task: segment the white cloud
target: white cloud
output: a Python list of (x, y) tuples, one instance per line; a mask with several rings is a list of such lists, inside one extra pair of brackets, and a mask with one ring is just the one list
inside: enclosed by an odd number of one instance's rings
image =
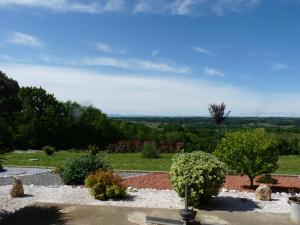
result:
[(0, 60), (7, 61), (9, 61), (13, 59), (11, 56), (4, 54), (0, 54)]
[(204, 71), (205, 74), (209, 76), (214, 76), (225, 77), (226, 75), (226, 74), (216, 69), (209, 68), (205, 68)]
[(32, 35), (19, 32), (15, 32), (13, 33), (7, 37), (7, 42), (19, 45), (24, 45), (34, 47), (41, 47), (42, 45), (42, 44), (41, 40), (37, 37)]
[(206, 48), (198, 46), (194, 46), (192, 49), (197, 52), (200, 53), (205, 54), (209, 56), (214, 56), (214, 53), (209, 50)]
[(216, 0), (212, 1), (206, 0), (154, 0), (150, 1), (146, 0), (140, 0), (134, 7), (134, 13), (151, 13), (158, 14), (181, 15), (201, 15), (214, 14), (220, 16), (222, 16), (228, 12), (232, 12), (239, 13), (245, 10), (253, 8), (259, 5), (263, 0)]
[(105, 74), (101, 72), (91, 72), (84, 70), (57, 67), (17, 64), (0, 64), (2, 70), (9, 76), (17, 80), (21, 86), (41, 86), (61, 100), (73, 100), (82, 103), (89, 103), (101, 108), (105, 113), (132, 114), (163, 115), (189, 115), (208, 116), (207, 107), (210, 103), (224, 101), (232, 112), (232, 116), (236, 115), (241, 116), (275, 116), (286, 115), (299, 116), (300, 109), (300, 105), (296, 103), (300, 97), (300, 93), (291, 95), (287, 93), (276, 94), (268, 93), (257, 93), (253, 91), (245, 89), (240, 86), (235, 86), (199, 80), (192, 80), (187, 78), (179, 77), (166, 78), (149, 76), (132, 76), (124, 74), (114, 75)]
[(109, 44), (99, 42), (95, 44), (97, 45), (96, 46), (97, 50), (107, 53), (115, 53), (124, 54), (127, 52), (123, 49), (115, 48), (109, 45)]
[(122, 11), (125, 6), (123, 0), (111, 0), (97, 1), (93, 1), (88, 3), (80, 1), (64, 0), (0, 0), (0, 7), (25, 7), (36, 8), (47, 9), (58, 12), (71, 12), (94, 13), (100, 13), (112, 11)]
[(87, 66), (106, 66), (125, 69), (138, 70), (145, 70), (154, 71), (165, 72), (174, 73), (185, 74), (189, 72), (190, 70), (191, 69), (187, 66), (178, 66), (173, 63), (170, 63), (155, 61), (146, 60), (133, 58), (129, 59), (122, 59), (110, 57), (99, 57), (95, 58), (87, 58), (85, 59), (81, 62), (76, 62), (75, 64), (79, 64)]
[(158, 50), (153, 50), (151, 53), (152, 56), (158, 56), (160, 53), (160, 51)]
[(275, 63), (277, 64), (272, 64), (272, 69), (275, 70), (283, 70), (291, 68), (290, 67), (290, 66), (284, 63)]
[(78, 0), (0, 0), (0, 7), (26, 7), (43, 9), (47, 9), (58, 12), (78, 12), (95, 14), (93, 13), (114, 12), (141, 13), (176, 15), (201, 15), (214, 14), (220, 16), (222, 16), (228, 12), (240, 12), (255, 7), (264, 0), (212, 0), (214, 1), (206, 0), (133, 0), (129, 1), (123, 0), (91, 0), (87, 2)]

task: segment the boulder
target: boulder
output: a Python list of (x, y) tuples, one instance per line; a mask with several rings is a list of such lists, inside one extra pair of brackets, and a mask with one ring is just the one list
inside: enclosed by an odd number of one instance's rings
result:
[(13, 185), (10, 191), (10, 193), (11, 197), (15, 198), (19, 197), (23, 197), (24, 195), (24, 191), (23, 186), (21, 180), (17, 179), (19, 178), (14, 178), (13, 183)]
[(271, 200), (271, 196), (272, 192), (269, 186), (264, 184), (260, 184), (258, 188), (256, 189), (255, 194), (256, 199), (265, 201), (269, 201)]

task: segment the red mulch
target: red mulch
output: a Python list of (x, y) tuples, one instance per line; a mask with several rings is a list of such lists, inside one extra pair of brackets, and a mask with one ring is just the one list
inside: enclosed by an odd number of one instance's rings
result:
[[(137, 188), (150, 188), (154, 189), (165, 190), (172, 189), (169, 179), (169, 174), (165, 173), (153, 173), (145, 175), (125, 179), (121, 182), (127, 186), (131, 186)], [(273, 192), (290, 192), (294, 191), (296, 192), (300, 192), (300, 178), (293, 176), (271, 176), (278, 180), (278, 184), (269, 184)], [(238, 176), (228, 175), (226, 177), (226, 181), (224, 185), (225, 188), (231, 190), (236, 190), (243, 191), (241, 190), (249, 191), (253, 191), (258, 187), (259, 183), (254, 182), (254, 189), (249, 188), (249, 180), (247, 176)]]

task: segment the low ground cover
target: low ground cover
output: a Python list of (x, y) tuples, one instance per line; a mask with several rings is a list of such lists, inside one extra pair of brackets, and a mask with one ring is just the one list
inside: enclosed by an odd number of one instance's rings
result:
[[(171, 153), (162, 153), (159, 158), (155, 159), (151, 159), (143, 158), (140, 153), (118, 153), (112, 154), (100, 153), (104, 160), (108, 161), (114, 169), (119, 170), (138, 170), (161, 171), (169, 171), (171, 163), (171, 159), (175, 155)], [(76, 151), (58, 151), (53, 155), (49, 157), (44, 152), (32, 153), (9, 153), (5, 156), (4, 165), (29, 166), (36, 166), (55, 167), (62, 166), (66, 160), (72, 157), (81, 156), (87, 153), (84, 152)], [(277, 174), (281, 174), (300, 175), (300, 155), (291, 155), (289, 156), (280, 156), (278, 161), (279, 167), (275, 173)], [(32, 161), (29, 159), (39, 159), (36, 161)]]

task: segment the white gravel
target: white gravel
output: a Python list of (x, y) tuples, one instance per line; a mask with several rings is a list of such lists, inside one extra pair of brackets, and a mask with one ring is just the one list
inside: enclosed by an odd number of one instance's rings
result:
[[(179, 198), (176, 192), (172, 190), (139, 189), (134, 192), (128, 192), (128, 196), (125, 200), (117, 201), (102, 201), (96, 200), (92, 197), (87, 189), (83, 187), (59, 186), (53, 187), (49, 187), (29, 185), (24, 185), (24, 188), (26, 196), (22, 198), (11, 198), (9, 194), (10, 185), (0, 186), (0, 210), (12, 212), (29, 204), (37, 202), (54, 203), (79, 204), (86, 205), (104, 205), (134, 207), (161, 208), (183, 208), (183, 202), (181, 198)], [(231, 191), (223, 190), (220, 194), (211, 201), (210, 207), (215, 210), (236, 211), (248, 211), (278, 213), (288, 213), (290, 205), (287, 202), (289, 196), (287, 194), (283, 193), (272, 194), (273, 201), (261, 201), (255, 200), (254, 193)]]

